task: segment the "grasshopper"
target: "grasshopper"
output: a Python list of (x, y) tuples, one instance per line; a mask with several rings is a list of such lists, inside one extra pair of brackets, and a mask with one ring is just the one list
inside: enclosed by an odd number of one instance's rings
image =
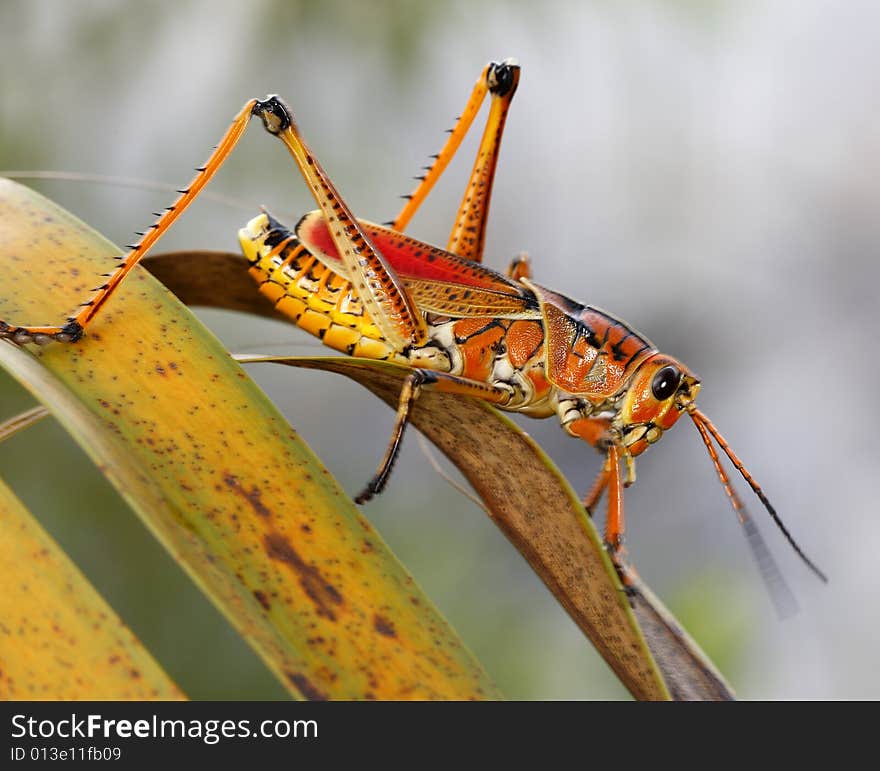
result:
[[(484, 67), (460, 118), (396, 218), (381, 225), (356, 218), (302, 136), (287, 105), (277, 96), (247, 101), (197, 176), (120, 260), (106, 282), (61, 326), (16, 326), (0, 321), (0, 335), (19, 343), (77, 342), (129, 272), (196, 198), (230, 154), (253, 116), (288, 149), (319, 208), (304, 215), (291, 230), (264, 211), (239, 231), (239, 239), (259, 289), (286, 316), (328, 346), (349, 355), (398, 362), (411, 368), (401, 390), (391, 441), (374, 477), (355, 500), (363, 504), (384, 488), (398, 453), (412, 404), (422, 389), (433, 389), (487, 401), (498, 408), (540, 418), (556, 416), (565, 432), (592, 445), (605, 457), (602, 469), (583, 501), (589, 514), (607, 492), (606, 546), (625, 583), (634, 574), (624, 561), (624, 488), (635, 480), (635, 461), (685, 414), (694, 422), (734, 510), (743, 524), (757, 531), (719, 461), (716, 443), (749, 485), (801, 559), (823, 581), (828, 579), (795, 542), (759, 485), (696, 402), (702, 383), (684, 364), (663, 353), (627, 323), (598, 308), (582, 304), (533, 281), (528, 257), (516, 257), (504, 274), (488, 268), (482, 262), (490, 200), (504, 125), (520, 78), (520, 65), (510, 59)], [(488, 117), (470, 177), (445, 250), (402, 233), (458, 149), (487, 95), (490, 99)]]

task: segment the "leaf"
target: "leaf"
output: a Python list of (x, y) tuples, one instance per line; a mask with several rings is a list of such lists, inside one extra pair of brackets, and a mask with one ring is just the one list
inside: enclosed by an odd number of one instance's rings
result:
[(37, 406), (11, 418), (0, 425), (0, 442), (7, 440), (16, 434), (35, 424), (51, 414), (45, 407)]
[(701, 700), (724, 701), (736, 699), (733, 690), (715, 666), (698, 645), (684, 630), (679, 622), (640, 579), (636, 579), (632, 592), (633, 611), (674, 699), (678, 701), (690, 701)]
[[(226, 615), (293, 695), (304, 698), (497, 698), (499, 694), (484, 672), (344, 493), (262, 393), (207, 330), (145, 271), (137, 268), (121, 287), (79, 343), (26, 350), (0, 340), (0, 364), (43, 403), (84, 449), (160, 541)], [(101, 281), (96, 277), (112, 268), (119, 250), (66, 212), (26, 188), (0, 180), (0, 318), (13, 324), (58, 322)]]
[[(482, 402), (425, 390), (414, 407), (412, 422), (442, 450), (470, 481), (499, 527), (516, 546), (636, 698), (663, 698), (667, 692), (675, 699), (732, 699), (734, 694), (721, 675), (660, 601), (640, 582), (635, 585), (631, 610), (599, 537), (566, 480), (539, 447), (506, 417)], [(188, 304), (233, 309), (275, 318), (274, 306), (254, 290), (243, 256), (217, 252), (187, 252), (148, 257), (147, 267)], [(384, 362), (344, 358), (262, 357), (246, 356), (240, 361), (265, 361), (338, 372), (355, 380), (395, 407), (406, 368)]]
[(64, 699), (93, 700), (175, 700), (186, 698), (124, 624), (5, 484), (0, 480), (0, 671), (0, 700)]

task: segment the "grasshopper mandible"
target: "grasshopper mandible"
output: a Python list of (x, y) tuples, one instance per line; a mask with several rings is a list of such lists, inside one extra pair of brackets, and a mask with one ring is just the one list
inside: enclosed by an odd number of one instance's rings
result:
[[(654, 444), (686, 413), (696, 426), (733, 507), (743, 524), (751, 522), (721, 465), (713, 439), (752, 488), (795, 551), (822, 581), (826, 577), (796, 544), (758, 484), (695, 401), (702, 383), (691, 371), (624, 322), (595, 307), (583, 305), (533, 282), (527, 257), (516, 258), (504, 275), (482, 265), (485, 232), (498, 153), (508, 110), (519, 81), (520, 67), (513, 59), (485, 66), (454, 129), (396, 218), (382, 225), (356, 219), (301, 135), (288, 108), (277, 96), (248, 100), (193, 181), (142, 236), (76, 313), (62, 326), (13, 326), (0, 320), (0, 335), (19, 343), (77, 342), (124, 278), (196, 197), (224, 162), (254, 116), (287, 147), (320, 209), (306, 214), (291, 231), (265, 212), (251, 220), (238, 234), (260, 291), (275, 303), (276, 308), (328, 346), (349, 355), (400, 362), (411, 368), (402, 388), (391, 441), (374, 477), (355, 500), (361, 504), (383, 489), (397, 455), (412, 404), (421, 389), (434, 389), (484, 400), (499, 408), (538, 417), (557, 416), (566, 433), (590, 443), (605, 456), (604, 465), (583, 503), (590, 514), (607, 490), (606, 546), (626, 583), (628, 571), (623, 559), (624, 514), (623, 489), (635, 480), (635, 458)], [(488, 117), (475, 162), (445, 250), (416, 240), (402, 232), (457, 150), (487, 95), (491, 96)]]

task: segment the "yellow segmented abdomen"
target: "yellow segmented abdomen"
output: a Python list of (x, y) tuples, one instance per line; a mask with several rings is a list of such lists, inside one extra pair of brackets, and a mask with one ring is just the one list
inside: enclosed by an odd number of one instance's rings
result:
[(240, 244), (251, 266), (249, 272), (258, 284), (259, 291), (273, 302), (277, 310), (295, 322), (298, 326), (321, 340), (326, 345), (347, 355), (407, 363), (407, 358), (391, 346), (365, 314), (363, 305), (353, 292), (349, 281), (329, 268), (308, 252), (290, 232), (266, 214), (260, 214), (239, 231)]

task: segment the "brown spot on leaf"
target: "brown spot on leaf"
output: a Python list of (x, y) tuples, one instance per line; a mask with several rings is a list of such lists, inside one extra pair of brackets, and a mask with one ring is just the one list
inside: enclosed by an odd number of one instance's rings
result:
[(272, 515), (272, 511), (261, 501), (261, 491), (256, 487), (252, 487), (250, 491), (245, 490), (234, 475), (228, 473), (224, 475), (224, 483), (237, 494), (244, 498), (258, 515), (268, 518)]
[(396, 637), (396, 631), (393, 622), (378, 614), (375, 614), (373, 620), (374, 629), (380, 634), (387, 637)]
[(267, 554), (272, 559), (282, 562), (290, 567), (298, 575), (300, 583), (306, 594), (315, 604), (318, 614), (331, 620), (336, 620), (336, 614), (333, 606), (343, 605), (343, 598), (337, 589), (324, 578), (315, 566), (307, 564), (296, 551), (286, 537), (278, 533), (270, 533), (263, 538)]
[(264, 592), (260, 590), (254, 590), (253, 595), (255, 598), (264, 609), (268, 611), (271, 606), (270, 600)]
[(311, 683), (309, 679), (303, 674), (287, 672), (286, 675), (291, 682), (308, 701), (324, 701), (328, 700), (328, 696)]

